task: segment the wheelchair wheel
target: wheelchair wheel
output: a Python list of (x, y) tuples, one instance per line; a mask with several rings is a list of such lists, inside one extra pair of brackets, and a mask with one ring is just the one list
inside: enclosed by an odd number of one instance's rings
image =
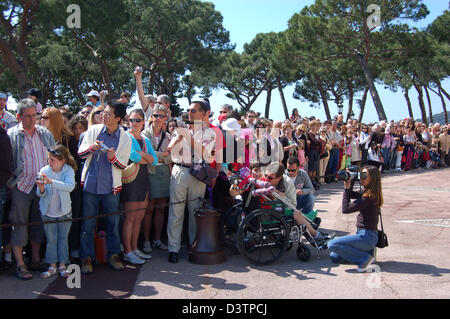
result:
[(302, 243), (299, 243), (299, 246), (297, 250), (297, 255), (298, 259), (304, 262), (308, 261), (310, 259), (311, 255), (311, 251), (310, 251), (309, 247), (308, 247)]
[(242, 208), (241, 204), (237, 204), (230, 208), (227, 212), (221, 216), (221, 219), (219, 223), (219, 231), (220, 239), (225, 247), (231, 250), (235, 254), (240, 254), (236, 247), (236, 234), (239, 227), (240, 221), (241, 223)]
[(281, 257), (286, 250), (289, 244), (289, 227), (281, 214), (272, 210), (257, 210), (245, 217), (238, 230), (237, 235), (237, 248), (240, 254), (253, 263), (259, 265), (266, 265), (272, 263)]

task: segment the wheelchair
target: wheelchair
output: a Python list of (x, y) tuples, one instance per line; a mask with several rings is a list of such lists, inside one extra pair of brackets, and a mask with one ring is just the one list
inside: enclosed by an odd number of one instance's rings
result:
[[(222, 216), (219, 226), (220, 236), (225, 247), (231, 249), (234, 254), (240, 254), (253, 264), (260, 265), (268, 265), (273, 263), (283, 256), (285, 252), (291, 249), (294, 243), (299, 243), (296, 253), (299, 260), (305, 262), (311, 258), (311, 249), (307, 246), (307, 242), (318, 252), (327, 249), (326, 244), (319, 245), (304, 225), (297, 225), (294, 219), (294, 208), (286, 198), (270, 189), (264, 189), (256, 190), (256, 183), (253, 183), (248, 191), (245, 191), (242, 198)], [(318, 225), (304, 216), (316, 230)], [(270, 200), (266, 195), (273, 194), (278, 200)], [(260, 200), (261, 195), (266, 200), (261, 207)]]

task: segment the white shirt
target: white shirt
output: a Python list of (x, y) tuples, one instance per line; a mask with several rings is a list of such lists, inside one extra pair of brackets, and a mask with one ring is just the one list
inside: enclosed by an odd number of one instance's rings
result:
[(333, 133), (330, 129), (329, 134), (329, 139), (330, 143), (334, 141), (335, 143), (339, 143), (343, 140), (342, 136), (337, 130), (334, 132)]
[(378, 153), (371, 148), (369, 148), (368, 151), (368, 160), (372, 161), (381, 162), (379, 158)]
[[(173, 163), (183, 163), (188, 164), (192, 163), (191, 140), (191, 136), (193, 137), (195, 145), (193, 146), (194, 150), (194, 161), (198, 163), (202, 159), (208, 163), (210, 163), (214, 158), (211, 153), (215, 146), (216, 140), (216, 135), (214, 130), (204, 125), (200, 129), (200, 125), (195, 125), (194, 129), (190, 130), (186, 128), (177, 128), (174, 132), (173, 139), (177, 139), (179, 135), (183, 136), (182, 142), (175, 145), (172, 149), (171, 155)], [(205, 148), (202, 155), (202, 146)]]
[[(47, 212), (46, 211), (45, 216), (52, 218), (58, 218), (63, 216), (65, 214), (62, 212), (61, 201), (60, 197), (58, 193), (58, 192), (54, 190), (52, 194), (52, 197), (49, 204)], [(53, 179), (57, 181), (61, 172), (60, 170)]]
[(149, 105), (146, 112), (145, 110), (144, 112), (145, 124), (145, 128), (146, 130), (149, 126), (148, 121), (151, 116), (153, 113), (153, 108)]

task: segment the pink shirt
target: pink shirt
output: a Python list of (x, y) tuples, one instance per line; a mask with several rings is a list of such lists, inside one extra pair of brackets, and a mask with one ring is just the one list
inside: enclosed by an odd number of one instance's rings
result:
[(22, 174), (18, 181), (17, 186), (19, 190), (25, 193), (29, 194), (33, 188), (35, 184), (37, 175), (43, 167), (47, 165), (47, 150), (44, 144), (43, 144), (39, 135), (36, 131), (33, 136), (28, 135), (22, 128), (25, 137), (22, 157), (24, 160), (24, 169)]

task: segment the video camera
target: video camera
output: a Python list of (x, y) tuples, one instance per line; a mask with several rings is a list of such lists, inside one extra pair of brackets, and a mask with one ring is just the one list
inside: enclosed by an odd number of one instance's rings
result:
[(342, 170), (338, 172), (338, 180), (341, 180), (345, 181), (349, 180), (353, 180), (357, 181), (358, 180), (367, 178), (367, 173), (365, 172), (361, 172), (360, 168), (356, 165), (352, 165), (347, 168), (347, 170)]

